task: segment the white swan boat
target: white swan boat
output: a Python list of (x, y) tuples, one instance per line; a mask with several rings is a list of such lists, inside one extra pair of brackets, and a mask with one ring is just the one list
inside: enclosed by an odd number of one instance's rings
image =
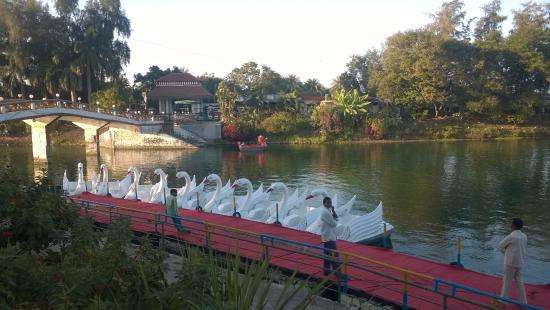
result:
[[(374, 210), (368, 213), (360, 214), (354, 214), (351, 212), (357, 196), (353, 196), (346, 204), (339, 205), (336, 196), (332, 199), (338, 218), (337, 235), (339, 239), (345, 240), (356, 243), (373, 244), (383, 244), (385, 238), (387, 243), (391, 234), (394, 230), (394, 226), (383, 220), (383, 204), (381, 201)], [(320, 216), (323, 206), (321, 205), (315, 208), (308, 207), (307, 217), (310, 224), (306, 230), (310, 232), (320, 234)], [(307, 200), (317, 197), (330, 197), (326, 190), (322, 189), (312, 191), (306, 199)]]
[[(354, 195), (347, 203), (339, 204), (337, 195), (332, 196), (324, 189), (315, 189), (308, 194), (307, 189), (301, 192), (297, 189), (292, 192), (283, 182), (274, 182), (265, 191), (262, 183), (255, 191), (251, 181), (243, 177), (234, 182), (228, 181), (224, 186), (219, 174), (209, 174), (201, 183), (197, 184), (195, 176), (191, 177), (186, 171), (179, 171), (175, 176), (185, 181), (181, 187), (177, 188), (178, 206), (182, 208), (195, 210), (199, 205), (204, 212), (210, 212), (228, 216), (237, 215), (245, 219), (272, 224), (277, 222), (284, 227), (320, 234), (320, 215), (324, 207), (319, 203), (317, 207), (308, 206), (308, 202), (315, 198), (331, 197), (338, 218), (337, 235), (339, 239), (357, 243), (383, 245), (388, 245), (389, 237), (395, 228), (391, 224), (383, 220), (383, 205), (381, 201), (371, 213), (360, 213), (353, 209), (356, 199)], [(114, 197), (130, 200), (138, 200), (154, 203), (164, 203), (167, 196), (171, 190), (168, 186), (168, 175), (161, 169), (155, 169), (154, 173), (159, 176), (159, 181), (155, 184), (140, 184), (141, 173), (136, 167), (130, 167), (126, 175), (121, 181), (109, 182), (107, 165), (101, 164), (99, 176), (93, 173), (90, 185), (84, 180), (83, 164), (77, 164), (78, 178), (76, 182), (68, 182), (66, 170), (63, 177), (63, 190), (71, 195), (77, 195), (87, 191), (99, 195), (110, 195)], [(234, 191), (239, 188), (246, 188), (245, 195), (236, 195)], [(271, 195), (275, 192), (280, 192), (281, 196), (279, 200), (273, 201)], [(211, 183), (215, 185), (214, 190), (206, 190)]]

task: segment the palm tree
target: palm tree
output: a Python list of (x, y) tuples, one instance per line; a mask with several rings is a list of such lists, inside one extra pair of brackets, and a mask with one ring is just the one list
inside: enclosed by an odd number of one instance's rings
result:
[(309, 79), (303, 84), (302, 91), (303, 93), (307, 95), (322, 95), (326, 92), (326, 88), (316, 79)]

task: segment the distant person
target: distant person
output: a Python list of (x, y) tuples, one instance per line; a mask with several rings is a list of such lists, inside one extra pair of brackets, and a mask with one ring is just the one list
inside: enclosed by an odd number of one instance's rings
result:
[(336, 253), (336, 243), (337, 237), (336, 232), (337, 220), (338, 218), (334, 210), (331, 199), (332, 198), (326, 197), (323, 200), (323, 211), (320, 218), (321, 220), (321, 237), (324, 249), (324, 260), (323, 269), (324, 275), (329, 275), (333, 271), (335, 271), (337, 276), (340, 276), (338, 257), (338, 253)]
[(512, 280), (515, 281), (519, 292), (519, 300), (523, 303), (527, 304), (526, 294), (522, 278), (522, 270), (524, 265), (527, 243), (527, 236), (522, 232), (523, 222), (520, 218), (513, 218), (511, 225), (512, 232), (499, 243), (499, 248), (504, 254), (504, 266), (503, 281), (501, 293), (501, 297), (507, 297)]
[(174, 225), (179, 232), (182, 233), (187, 233), (190, 231), (186, 229), (185, 229), (181, 223), (181, 221), (179, 217), (180, 216), (178, 211), (177, 200), (177, 190), (175, 189), (171, 189), (170, 191), (170, 195), (166, 197), (166, 214), (172, 218)]
[(258, 145), (263, 146), (267, 145), (266, 144), (266, 139), (263, 135), (259, 135), (257, 139), (258, 143)]

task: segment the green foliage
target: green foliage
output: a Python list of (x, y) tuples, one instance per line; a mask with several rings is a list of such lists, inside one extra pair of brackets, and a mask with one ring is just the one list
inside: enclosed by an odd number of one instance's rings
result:
[(144, 74), (140, 73), (134, 74), (134, 88), (140, 92), (148, 92), (152, 90), (155, 85), (155, 81), (159, 78), (170, 73), (179, 71), (178, 67), (168, 68), (162, 71), (158, 66), (154, 65), (149, 67), (147, 72)]
[(111, 83), (111, 86), (102, 90), (96, 92), (92, 94), (92, 102), (100, 108), (109, 110), (115, 107), (115, 109), (119, 110), (128, 106), (132, 103), (133, 99), (132, 94), (132, 90), (129, 86), (126, 80), (122, 81), (118, 81), (114, 83)]
[(47, 177), (38, 179), (37, 182), (30, 182), (22, 177), (18, 174), (13, 172), (11, 167), (1, 167), (0, 173), (0, 222), (4, 222), (9, 223), (8, 227), (0, 228), (4, 230), (9, 230), (14, 234), (10, 242), (19, 242), (23, 247), (36, 250), (46, 248), (51, 242), (58, 242), (63, 239), (65, 232), (71, 227), (76, 215), (73, 209), (63, 200), (57, 196), (47, 192), (47, 189), (49, 181)]
[[(183, 309), (262, 309), (268, 302), (275, 309), (284, 309), (292, 298), (298, 309), (305, 309), (313, 295), (321, 290), (323, 282), (310, 289), (305, 281), (297, 282), (295, 275), (283, 279), (279, 295), (273, 293), (273, 273), (267, 261), (259, 263), (249, 263), (234, 255), (216, 255), (189, 248), (181, 248), (176, 280), (169, 280), (165, 264), (167, 253), (154, 247), (149, 235), (137, 239), (130, 230), (130, 222), (126, 219), (115, 221), (105, 230), (95, 227), (91, 219), (77, 216), (74, 206), (69, 205), (64, 199), (47, 191), (47, 179), (42, 179), (37, 182), (18, 178), (7, 169), (0, 172), (0, 225), (0, 309), (41, 308), (56, 308), (149, 309), (154, 308)], [(173, 263), (169, 268), (173, 270), (177, 267)], [(306, 292), (298, 296), (299, 291)]]
[(72, 100), (76, 100), (77, 92), (82, 90), (81, 85), (84, 80), (88, 103), (91, 99), (92, 88), (99, 89), (105, 81), (121, 77), (123, 67), (129, 62), (130, 50), (125, 40), (130, 34), (130, 23), (123, 11), (119, 0), (107, 1), (88, 0), (81, 9), (76, 1), (63, 1), (55, 1), (54, 6), (57, 14), (52, 14), (47, 5), (41, 1), (0, 1), (0, 81), (2, 85), (0, 95), (13, 97), (20, 93), (24, 95), (32, 93), (36, 98), (45, 97), (53, 98), (56, 93), (70, 94)]
[(327, 103), (317, 106), (312, 114), (312, 121), (315, 126), (321, 130), (321, 134), (329, 135), (338, 134), (342, 132), (344, 128), (344, 117), (342, 111), (335, 104)]
[(400, 138), (401, 131), (404, 124), (402, 117), (397, 113), (390, 108), (386, 107), (381, 110), (381, 111), (366, 118), (366, 134), (370, 137), (376, 139), (391, 139)]
[(297, 133), (308, 128), (309, 124), (305, 119), (300, 116), (295, 115), (288, 112), (277, 112), (265, 119), (261, 123), (261, 128), (266, 132), (270, 134), (281, 135), (288, 135)]
[(350, 61), (346, 64), (347, 70), (338, 76), (334, 82), (333, 87), (334, 90), (343, 89), (348, 91), (357, 90), (364, 95), (376, 95), (376, 90), (371, 80), (373, 75), (378, 68), (380, 59), (380, 52), (377, 50), (369, 50), (363, 55), (352, 55)]
[(366, 96), (362, 96), (357, 89), (351, 91), (339, 90), (333, 94), (333, 98), (337, 106), (342, 112), (345, 118), (356, 119), (367, 113), (368, 103)]
[(234, 86), (228, 82), (222, 80), (217, 86), (216, 97), (220, 107), (221, 120), (224, 122), (228, 122), (235, 117), (235, 113), (236, 105), (239, 96)]

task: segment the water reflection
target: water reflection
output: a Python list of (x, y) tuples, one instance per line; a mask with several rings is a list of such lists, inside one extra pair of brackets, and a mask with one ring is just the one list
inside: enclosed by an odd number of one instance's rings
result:
[[(510, 217), (521, 216), (527, 225), (526, 232), (529, 238), (529, 248), (526, 273), (527, 281), (542, 283), (550, 277), (550, 248), (548, 244), (550, 233), (545, 227), (550, 220), (550, 198), (548, 194), (550, 171), (550, 141), (512, 141), (356, 145), (290, 146), (271, 146), (268, 152), (257, 154), (242, 154), (231, 148), (208, 148), (195, 151), (168, 150), (158, 151), (103, 151), (101, 157), (87, 156), (82, 147), (58, 147), (51, 150), (47, 168), (59, 181), (66, 167), (70, 179), (74, 179), (78, 161), (84, 162), (88, 176), (104, 162), (110, 166), (112, 178), (121, 178), (131, 164), (144, 171), (143, 183), (151, 182), (153, 168), (161, 167), (170, 175), (169, 184), (176, 187), (175, 172), (185, 170), (200, 179), (212, 172), (218, 172), (224, 180), (247, 176), (256, 186), (260, 181), (266, 185), (278, 179), (294, 187), (324, 187), (338, 194), (341, 202), (357, 194), (359, 206), (370, 206), (381, 200), (385, 206), (385, 216), (397, 229), (394, 241), (396, 250), (406, 252), (444, 262), (454, 261), (455, 242), (458, 237), (464, 238), (463, 260), (466, 266), (485, 272), (497, 274), (501, 272), (501, 255), (496, 249), (496, 244), (506, 234)], [(0, 152), (7, 162), (17, 167), (17, 173), (32, 176), (34, 172), (31, 148), (11, 148), (1, 147)]]

